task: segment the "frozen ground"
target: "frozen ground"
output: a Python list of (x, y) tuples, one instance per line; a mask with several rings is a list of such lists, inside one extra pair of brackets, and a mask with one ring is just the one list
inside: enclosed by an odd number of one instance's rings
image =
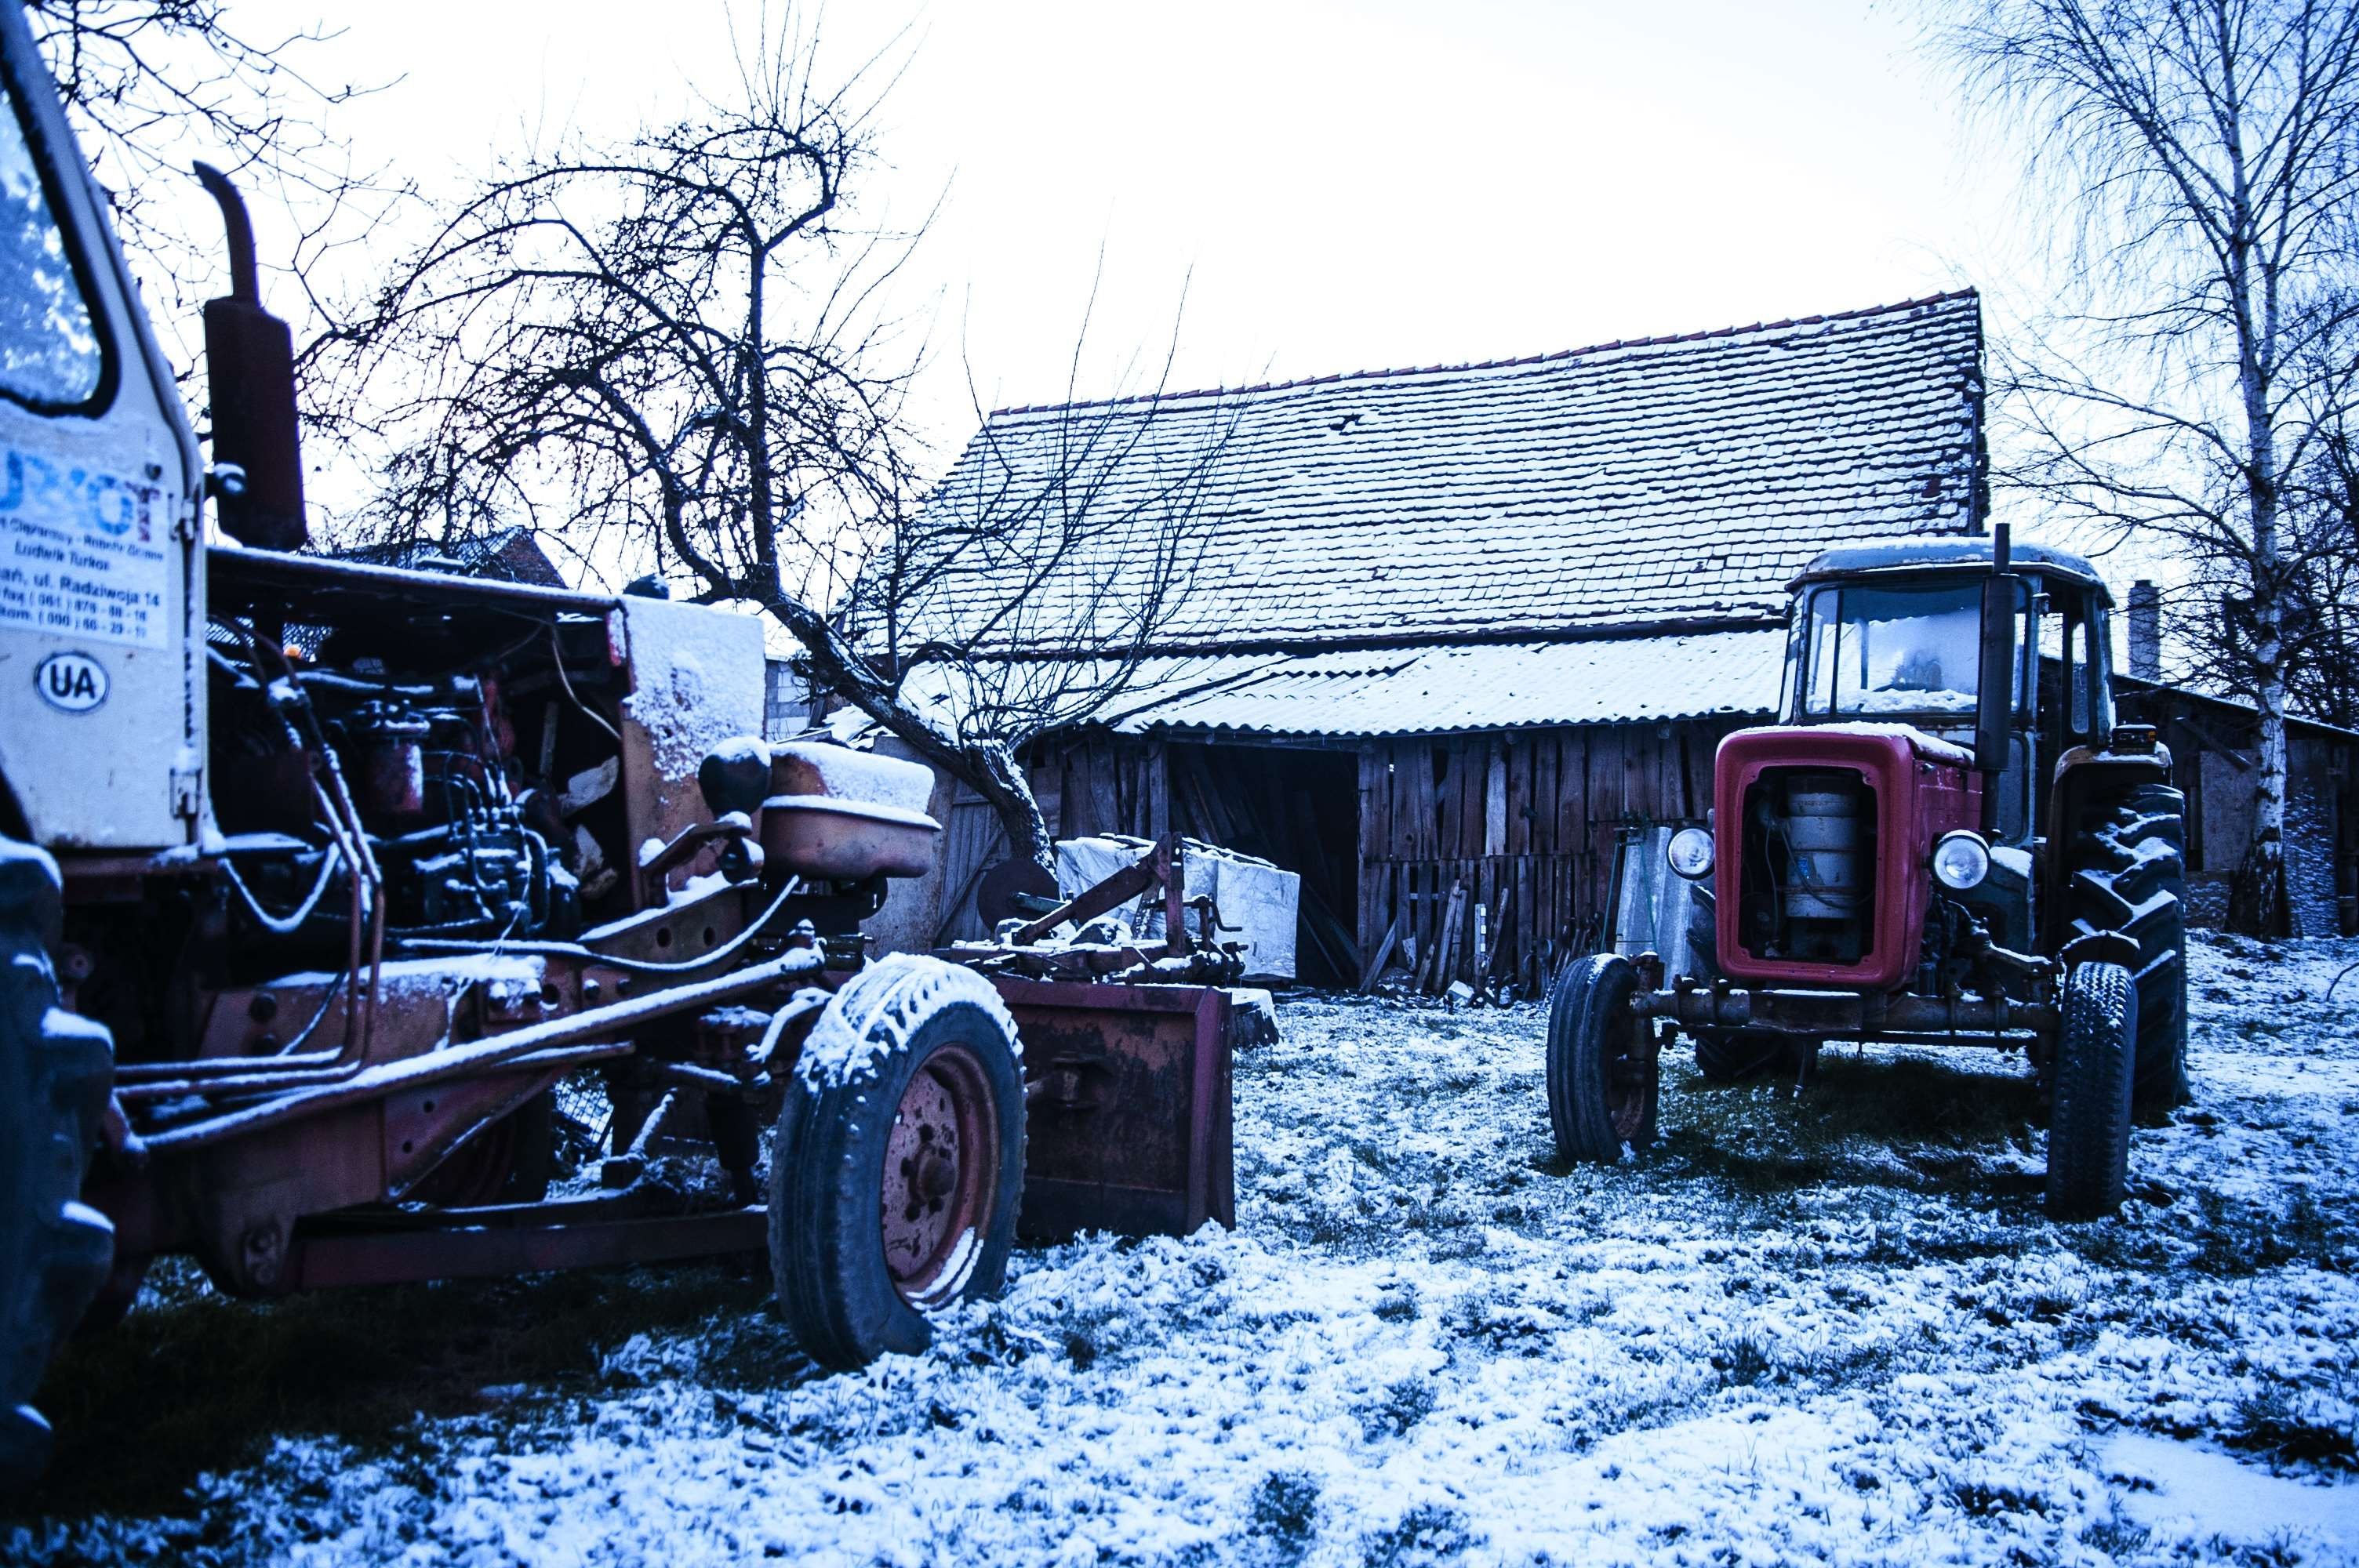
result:
[[(1444, 1013), (1388, 1003), (1288, 1001), (1284, 1042), (1238, 1064), (1239, 1231), (1131, 1246), (1097, 1241), (1019, 1258), (1006, 1298), (944, 1323), (934, 1352), (853, 1377), (809, 1377), (745, 1285), (713, 1269), (605, 1285), (451, 1286), (389, 1295), (400, 1312), (348, 1341), (539, 1313), (570, 1338), (561, 1355), (514, 1332), (444, 1361), (412, 1347), (346, 1398), (312, 1399), (274, 1362), (289, 1313), (369, 1313), (368, 1299), (255, 1309), (170, 1292), (125, 1325), (184, 1400), (219, 1400), (248, 1412), (223, 1431), (140, 1425), (134, 1392), (60, 1417), (100, 1423), (118, 1454), (155, 1439), (200, 1448), (168, 1496), (89, 1484), (0, 1525), (0, 1557), (42, 1561), (731, 1564), (778, 1557), (829, 1563), (2359, 1563), (2359, 972), (2321, 998), (2359, 942), (2201, 947), (2195, 957), (2197, 1107), (2135, 1137), (2136, 1198), (2117, 1220), (2060, 1228), (2040, 1215), (2037, 1103), (2011, 1063), (1829, 1051), (1820, 1086), (1798, 1103), (1775, 1086), (1705, 1088), (1680, 1053), (1669, 1065), (1662, 1142), (1635, 1165), (1564, 1173), (1549, 1162), (1535, 1011)], [(86, 1378), (137, 1383), (138, 1370), (92, 1359)]]

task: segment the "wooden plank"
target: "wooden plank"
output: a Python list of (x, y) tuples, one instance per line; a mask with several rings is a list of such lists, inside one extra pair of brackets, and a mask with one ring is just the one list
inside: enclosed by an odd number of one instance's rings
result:
[(1380, 942), (1375, 948), (1373, 957), (1364, 967), (1358, 989), (1364, 994), (1371, 991), (1391, 957), (1401, 932), (1401, 919), (1397, 915), (1387, 925)]
[(1557, 805), (1557, 830), (1554, 848), (1559, 855), (1575, 854), (1585, 838), (1588, 809), (1587, 772), (1588, 733), (1587, 730), (1568, 730), (1561, 739)]
[(1168, 749), (1164, 741), (1149, 741), (1143, 751), (1142, 762), (1146, 773), (1147, 821), (1144, 836), (1159, 839), (1171, 830), (1171, 821)]
[(1489, 858), (1506, 854), (1508, 791), (1506, 747), (1495, 738), (1484, 749), (1484, 785), (1483, 800), (1483, 854)]

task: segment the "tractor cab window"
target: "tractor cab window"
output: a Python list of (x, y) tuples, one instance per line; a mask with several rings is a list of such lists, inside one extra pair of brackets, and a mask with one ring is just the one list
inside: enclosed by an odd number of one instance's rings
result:
[(103, 345), (82, 276), (56, 217), (50, 193), (32, 150), (14, 89), (0, 82), (8, 101), (0, 113), (0, 394), (44, 413), (77, 410), (99, 399), (105, 365)]
[(1917, 714), (1951, 715), (1969, 723), (1976, 706), (1980, 660), (1980, 579), (1952, 579), (1940, 582), (1829, 585), (1809, 597), (1800, 710), (1810, 715), (1840, 717)]
[(2051, 745), (2101, 744), (2113, 730), (2109, 629), (2103, 608), (2076, 597), (2058, 594), (2053, 617), (2043, 617), (2042, 724), (2052, 732)]

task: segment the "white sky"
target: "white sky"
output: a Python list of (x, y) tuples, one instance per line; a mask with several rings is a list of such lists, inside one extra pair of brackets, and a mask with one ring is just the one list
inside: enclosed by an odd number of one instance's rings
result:
[[(1942, 67), (1918, 46), (1926, 0), (1686, 0), (1679, 5), (1551, 0), (1204, 0), (1184, 6), (1048, 0), (840, 0), (819, 16), (825, 61), (845, 73), (883, 51), (906, 63), (878, 119), (883, 167), (861, 196), (866, 222), (931, 226), (890, 297), (931, 348), (910, 412), (943, 469), (973, 430), (968, 367), (984, 406), (1062, 401), (1093, 273), (1103, 271), (1076, 396), (1152, 386), (1185, 289), (1173, 389), (1505, 357), (1893, 302), (1973, 284), (1995, 337), (2020, 304), (2015, 158), (1971, 137)], [(359, 166), (386, 165), (434, 194), (463, 190), (504, 151), (569, 132), (617, 138), (733, 84), (731, 27), (750, 39), (764, 27), (762, 0), (678, 0), (661, 8), (604, 0), (408, 0), (348, 6), (304, 58), (315, 80), (392, 84), (337, 112)], [(250, 35), (320, 27), (327, 0), (227, 0), (230, 16)], [(2178, 574), (2142, 544), (2104, 560), (2109, 578)], [(316, 473), (313, 498), (342, 510), (360, 498), (357, 475)], [(292, 242), (284, 213), (256, 211), (265, 267)], [(419, 237), (408, 225), (367, 246), (380, 261)], [(266, 278), (266, 299), (295, 315), (294, 289)]]
[[(1123, 360), (1143, 351), (1151, 378), (1187, 284), (1176, 386), (1506, 356), (1893, 301), (1975, 281), (1976, 221), (1993, 194), (1975, 186), (1939, 73), (1913, 51), (1913, 11), (1859, 0), (1692, 1), (1675, 6), (1497, 0), (1413, 5), (1396, 0), (1207, 0), (1184, 7), (1000, 0), (994, 5), (838, 2), (822, 17), (828, 54), (846, 70), (900, 35), (910, 62), (881, 116), (886, 169), (871, 188), (866, 214), (911, 223), (943, 200), (899, 296), (936, 345), (916, 412), (945, 460), (971, 430), (962, 353), (986, 405), (1058, 400), (1101, 247), (1105, 272), (1080, 394), (1116, 391)], [(433, 189), (457, 186), (533, 132), (620, 133), (680, 107), (691, 82), (728, 83), (728, 13), (720, 4), (412, 0), (351, 9), (341, 38), (311, 52), (314, 76), (400, 82), (343, 113), (359, 161), (390, 160)], [(233, 0), (234, 17), (303, 23), (319, 0)], [(762, 26), (752, 4), (734, 7), (741, 30)]]

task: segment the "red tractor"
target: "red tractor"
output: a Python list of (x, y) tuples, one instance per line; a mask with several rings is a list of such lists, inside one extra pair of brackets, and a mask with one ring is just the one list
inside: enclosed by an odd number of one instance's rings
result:
[(1685, 1034), (1704, 1077), (1723, 1082), (1784, 1068), (1806, 1082), (1827, 1039), (2022, 1050), (2051, 1095), (2047, 1206), (2058, 1218), (2110, 1214), (2123, 1199), (2133, 1110), (2158, 1111), (2187, 1100), (2182, 795), (2170, 784), (2170, 758), (2149, 727), (2116, 724), (2111, 693), (2107, 589), (2085, 560), (2040, 546), (2012, 550), (2004, 525), (1990, 538), (1917, 539), (1825, 552), (1797, 579), (1780, 723), (1730, 734), (1717, 752), (1712, 818), (1669, 836), (1669, 867), (1691, 888), (1692, 915), (1683, 954), (1596, 955), (1569, 968), (1552, 994), (1546, 1073), (1555, 1141), (1564, 1159), (1611, 1162), (1653, 1136), (1662, 1044)]

